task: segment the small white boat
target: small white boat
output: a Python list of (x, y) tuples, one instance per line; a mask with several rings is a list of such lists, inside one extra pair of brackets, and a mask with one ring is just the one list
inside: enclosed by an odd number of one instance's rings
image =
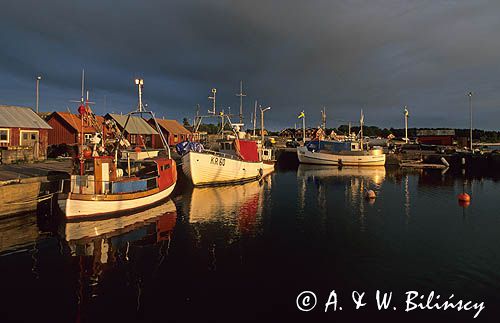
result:
[(306, 146), (297, 147), (297, 155), (300, 163), (325, 165), (344, 166), (385, 166), (386, 156), (381, 147), (376, 147), (369, 149), (362, 149), (362, 144), (358, 141), (336, 141), (317, 140), (311, 141)]

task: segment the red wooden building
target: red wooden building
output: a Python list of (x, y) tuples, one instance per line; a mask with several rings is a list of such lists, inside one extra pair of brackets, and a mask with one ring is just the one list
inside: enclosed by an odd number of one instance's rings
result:
[(13, 106), (0, 105), (0, 143), (2, 163), (8, 163), (17, 160), (41, 160), (46, 159), (48, 143), (48, 132), (52, 128), (30, 108)]
[[(164, 136), (167, 141), (169, 146), (172, 146), (184, 141), (189, 140), (189, 141), (193, 140), (193, 134), (183, 126), (179, 122), (175, 120), (170, 120), (155, 118)], [(155, 135), (155, 144), (154, 148), (163, 148), (159, 135)], [(147, 121), (153, 127), (155, 127), (153, 118)]]
[[(47, 123), (53, 128), (49, 133), (48, 139), (49, 145), (57, 145), (61, 144), (76, 145), (81, 143), (80, 135), (82, 132), (82, 122), (81, 115), (68, 112), (53, 112), (47, 119)], [(98, 131), (92, 124), (91, 120), (87, 117), (83, 117), (83, 125), (84, 143), (88, 143), (90, 140)], [(97, 121), (103, 130), (103, 137), (106, 138), (106, 128), (104, 125), (104, 118), (100, 116), (96, 116)]]
[(418, 143), (422, 144), (433, 145), (438, 145), (449, 146), (453, 145), (453, 140), (456, 132), (452, 129), (421, 129), (417, 131), (417, 139)]

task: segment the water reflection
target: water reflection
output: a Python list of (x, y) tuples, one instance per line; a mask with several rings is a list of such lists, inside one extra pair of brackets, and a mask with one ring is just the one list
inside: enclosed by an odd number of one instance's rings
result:
[(33, 248), (33, 254), (36, 254), (36, 247), (31, 246), (31, 245), (35, 243), (38, 237), (39, 233), (36, 214), (32, 213), (28, 214), (4, 218), (0, 219), (0, 254), (8, 252), (17, 249), (26, 248), (28, 247)]
[[(126, 285), (135, 290), (136, 310), (139, 312), (144, 279), (155, 273), (168, 254), (172, 233), (176, 223), (176, 207), (172, 200), (168, 201), (158, 206), (139, 212), (118, 217), (107, 218), (93, 221), (69, 222), (61, 225), (61, 237), (66, 240), (71, 256), (77, 260), (78, 272), (77, 294), (78, 306), (77, 315), (80, 319), (83, 314), (89, 312), (85, 305), (90, 305), (103, 291), (103, 284), (106, 279), (124, 272)], [(158, 255), (154, 257), (148, 257), (148, 261), (144, 262), (143, 254), (149, 252), (148, 248)]]
[(381, 186), (385, 179), (386, 173), (385, 167), (343, 167), (341, 168), (329, 166), (300, 164), (297, 173), (299, 191), (298, 192), (299, 205), (302, 214), (307, 213), (305, 205), (307, 190), (314, 188), (314, 193), (317, 204), (315, 207), (322, 216), (324, 223), (328, 215), (327, 206), (328, 202), (327, 193), (330, 186), (333, 188), (342, 188), (346, 202), (351, 206), (359, 210), (359, 217), (362, 231), (364, 227), (365, 208), (366, 204), (372, 205), (376, 202), (376, 198), (366, 198), (366, 195), (369, 190), (373, 190), (378, 197), (381, 192)]
[(201, 225), (212, 222), (219, 222), (226, 226), (235, 228), (234, 234), (251, 235), (255, 233), (259, 225), (264, 199), (263, 195), (265, 188), (270, 188), (272, 184), (272, 177), (268, 176), (262, 181), (256, 181), (243, 184), (226, 186), (193, 188), (191, 192), (183, 196), (183, 212), (188, 218), (190, 223), (194, 225), (199, 224)]

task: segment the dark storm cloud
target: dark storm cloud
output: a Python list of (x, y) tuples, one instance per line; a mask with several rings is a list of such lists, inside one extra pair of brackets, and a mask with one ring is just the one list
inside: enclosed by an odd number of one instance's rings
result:
[(247, 94), (245, 115), (249, 116), (255, 99), (274, 108), (266, 116), (271, 127), (292, 126), (300, 109), (305, 109), (310, 126), (318, 125), (321, 106), (327, 106), (330, 124), (338, 124), (340, 120), (357, 120), (362, 107), (368, 123), (384, 126), (402, 126), (402, 106), (409, 105), (413, 126), (467, 126), (467, 91), (475, 90), (476, 126), (495, 129), (500, 95), (500, 68), (497, 62), (500, 52), (497, 32), (500, 28), (499, 3), (484, 1), (130, 1), (49, 1), (21, 0), (3, 4), (0, 13), (0, 73), (0, 102), (33, 106), (34, 75), (43, 73), (41, 109), (66, 109), (69, 100), (79, 97), (80, 70), (85, 68), (92, 98), (96, 101), (96, 112), (127, 111), (135, 104), (135, 90), (132, 81), (135, 76), (143, 76), (146, 84), (145, 99), (158, 114), (178, 118), (193, 116), (195, 103), (200, 103), (206, 109), (210, 104), (207, 99), (211, 87), (217, 87), (220, 106), (237, 110), (238, 100), (235, 96), (240, 78), (244, 80)]

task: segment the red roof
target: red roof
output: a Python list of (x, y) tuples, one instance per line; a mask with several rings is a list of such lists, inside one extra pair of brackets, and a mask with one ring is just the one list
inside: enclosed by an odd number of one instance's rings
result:
[[(159, 126), (170, 133), (177, 134), (184, 134), (189, 135), (192, 133), (188, 130), (176, 120), (171, 120), (156, 118), (156, 120)], [(148, 121), (150, 125), (155, 124), (153, 123), (152, 118)]]
[[(81, 129), (81, 124), (82, 126), (80, 115), (71, 113), (69, 112), (59, 112), (55, 111), (50, 118), (57, 114), (57, 115), (61, 118), (77, 132), (82, 132)], [(90, 121), (84, 119), (83, 133), (94, 133), (98, 130), (91, 126), (91, 125)], [(104, 118), (101, 116), (96, 116), (96, 118), (101, 126), (104, 122)]]

